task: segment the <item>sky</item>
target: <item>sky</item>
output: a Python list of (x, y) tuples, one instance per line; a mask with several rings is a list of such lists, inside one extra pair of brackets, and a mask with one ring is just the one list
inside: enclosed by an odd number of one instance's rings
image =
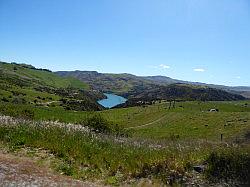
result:
[(161, 75), (183, 80), (234, 86), (238, 85), (250, 86), (250, 0), (69, 0), (0, 0), (0, 61), (14, 62), (31, 64), (40, 68), (47, 68), (54, 71), (65, 70), (93, 70), (110, 73), (129, 73), (137, 75)]

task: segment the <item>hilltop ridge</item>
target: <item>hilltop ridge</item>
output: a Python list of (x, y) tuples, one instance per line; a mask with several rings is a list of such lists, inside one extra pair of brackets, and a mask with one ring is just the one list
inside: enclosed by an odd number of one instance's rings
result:
[(60, 71), (55, 73), (63, 77), (67, 77), (69, 76), (85, 82), (90, 85), (91, 89), (98, 90), (104, 92), (111, 92), (125, 97), (129, 99), (145, 100), (149, 101), (156, 100), (169, 100), (171, 99), (188, 100), (243, 100), (246, 98), (235, 88), (230, 87), (215, 85), (210, 85), (202, 83), (196, 83), (185, 81), (176, 80), (169, 77), (159, 76), (150, 76), (146, 77), (123, 73), (123, 74), (100, 73), (89, 71)]

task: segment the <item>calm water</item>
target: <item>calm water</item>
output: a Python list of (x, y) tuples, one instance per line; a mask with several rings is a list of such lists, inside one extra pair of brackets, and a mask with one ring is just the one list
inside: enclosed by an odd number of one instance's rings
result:
[(107, 96), (107, 99), (103, 99), (98, 101), (98, 103), (106, 108), (111, 108), (115, 106), (126, 102), (127, 100), (126, 98), (113, 94), (109, 94), (105, 93), (103, 94)]

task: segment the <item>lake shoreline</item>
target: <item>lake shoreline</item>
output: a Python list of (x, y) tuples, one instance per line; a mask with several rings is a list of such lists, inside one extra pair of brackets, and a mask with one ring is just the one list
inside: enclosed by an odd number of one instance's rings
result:
[(99, 104), (108, 109), (109, 109), (118, 105), (121, 104), (125, 103), (127, 100), (127, 99), (121, 96), (116, 95), (112, 93), (104, 93), (104, 95), (108, 98), (97, 101)]

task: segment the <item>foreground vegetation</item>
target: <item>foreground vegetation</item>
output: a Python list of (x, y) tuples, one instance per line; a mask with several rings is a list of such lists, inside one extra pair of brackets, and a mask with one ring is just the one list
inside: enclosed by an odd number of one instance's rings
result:
[[(245, 132), (250, 130), (250, 101), (237, 101), (235, 102), (182, 102), (176, 103), (175, 108), (169, 109), (169, 103), (160, 103), (149, 106), (125, 108), (119, 109), (106, 110), (98, 112), (93, 112), (69, 111), (65, 110), (59, 106), (50, 107), (26, 105), (17, 105), (10, 103), (0, 103), (0, 110), (2, 114), (21, 118), (25, 118), (35, 120), (49, 120), (69, 123), (84, 124), (87, 119), (97, 113), (101, 115), (107, 120), (111, 122), (116, 126), (129, 130), (131, 135), (138, 138), (142, 138), (158, 140), (170, 140), (174, 138), (183, 139), (202, 139), (207, 140), (220, 141), (221, 135), (222, 133), (225, 140), (239, 139), (243, 137)], [(210, 108), (215, 108), (219, 110), (219, 112), (209, 112)]]
[[(134, 107), (93, 112), (67, 111), (59, 107), (51, 107), (20, 105), (1, 103), (0, 108), (2, 114), (24, 119), (14, 125), (0, 125), (0, 139), (13, 149), (18, 149), (24, 146), (46, 149), (63, 161), (54, 169), (82, 180), (90, 180), (101, 179), (104, 183), (116, 185), (124, 183), (135, 184), (142, 178), (147, 178), (158, 184), (162, 183), (169, 184), (188, 184), (194, 182), (198, 184), (213, 182), (214, 183), (224, 181), (231, 184), (242, 184), (248, 182), (249, 154), (250, 150), (249, 143), (250, 117), (249, 101), (238, 102), (184, 102), (176, 103), (175, 108), (169, 108), (169, 103), (161, 102), (150, 106)], [(88, 131), (69, 130), (56, 126), (46, 126), (47, 122), (43, 125), (44, 121), (56, 121), (74, 124), (92, 129)], [(201, 178), (197, 178), (197, 173), (192, 172), (196, 165), (206, 168)], [(212, 108), (217, 108), (220, 112), (208, 112)], [(29, 120), (36, 120), (36, 125), (30, 125)]]
[(234, 145), (225, 147), (226, 144), (202, 142), (203, 141), (195, 141), (181, 142), (177, 141), (171, 142), (166, 142), (160, 146), (149, 142), (142, 142), (125, 140), (122, 142), (117, 138), (110, 136), (108, 137), (101, 134), (95, 134), (84, 131), (64, 128), (57, 126), (47, 126), (42, 123), (30, 124), (21, 124), (9, 125), (2, 125), (0, 128), (0, 140), (6, 143), (13, 149), (17, 149), (24, 146), (47, 149), (63, 161), (56, 169), (68, 175), (85, 180), (96, 179), (100, 179), (109, 184), (119, 184), (123, 182), (130, 183), (136, 183), (136, 179), (144, 178), (148, 178), (155, 181), (155, 183), (175, 184), (187, 184), (194, 181), (192, 171), (194, 165), (207, 163), (208, 170), (204, 177), (211, 178), (215, 181), (221, 179), (228, 181), (233, 179), (233, 183), (246, 183), (248, 178), (249, 160), (248, 150)]

